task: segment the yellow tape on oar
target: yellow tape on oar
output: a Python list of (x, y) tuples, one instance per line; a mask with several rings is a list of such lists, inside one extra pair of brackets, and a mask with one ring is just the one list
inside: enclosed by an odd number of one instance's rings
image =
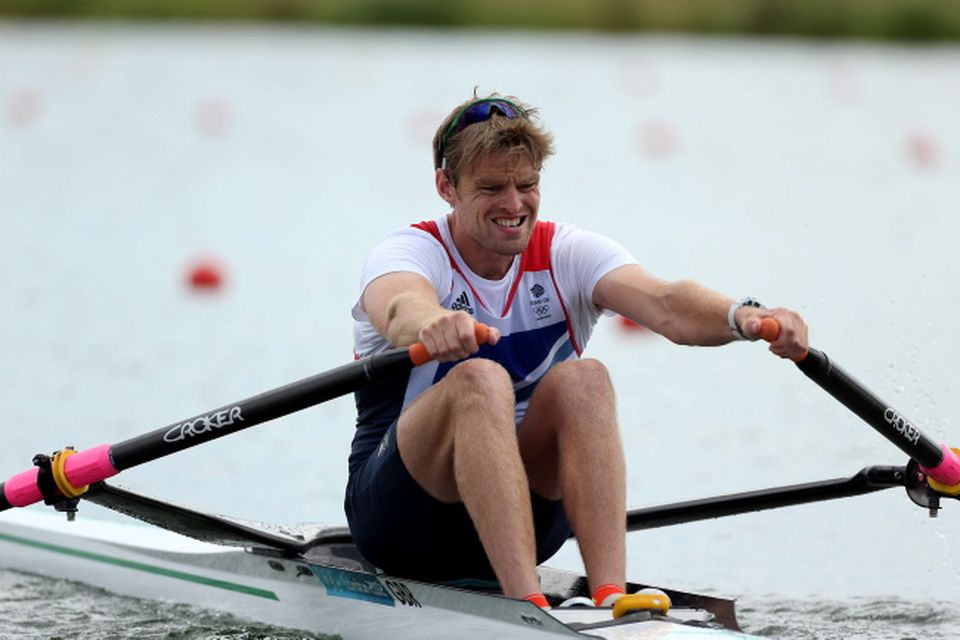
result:
[(612, 614), (615, 619), (634, 612), (641, 611), (654, 611), (665, 614), (669, 611), (671, 604), (670, 598), (663, 591), (652, 589), (646, 589), (634, 594), (627, 594), (622, 596), (614, 603)]
[(77, 453), (73, 447), (67, 447), (62, 450), (56, 451), (53, 455), (51, 461), (51, 473), (57, 487), (64, 496), (68, 498), (76, 498), (82, 495), (88, 491), (89, 485), (78, 487), (73, 486), (66, 477), (65, 468), (66, 459)]

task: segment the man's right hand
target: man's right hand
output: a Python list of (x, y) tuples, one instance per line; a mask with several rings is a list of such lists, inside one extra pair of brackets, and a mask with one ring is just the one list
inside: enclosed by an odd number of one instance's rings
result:
[[(453, 311), (438, 314), (429, 318), (421, 328), (418, 335), (419, 340), (426, 348), (429, 354), (436, 360), (440, 362), (449, 362), (461, 360), (478, 351), (479, 347), (475, 333), (475, 319), (464, 311)], [(501, 333), (496, 328), (490, 327), (488, 331), (487, 344), (494, 345), (499, 341)]]

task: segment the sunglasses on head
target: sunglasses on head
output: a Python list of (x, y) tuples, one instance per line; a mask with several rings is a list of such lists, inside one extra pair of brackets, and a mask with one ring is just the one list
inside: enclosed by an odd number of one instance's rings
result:
[(473, 101), (461, 109), (450, 122), (441, 139), (440, 148), (440, 156), (444, 165), (446, 161), (445, 148), (447, 143), (450, 138), (472, 124), (489, 120), (495, 112), (509, 119), (526, 118), (527, 114), (522, 108), (510, 101), (502, 98), (484, 98)]

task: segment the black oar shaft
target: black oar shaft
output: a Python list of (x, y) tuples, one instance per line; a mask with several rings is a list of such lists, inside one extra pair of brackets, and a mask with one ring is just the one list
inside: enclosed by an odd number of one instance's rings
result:
[(810, 347), (808, 355), (796, 365), (801, 371), (882, 435), (923, 466), (929, 468), (936, 468), (943, 461), (943, 452), (940, 446), (925, 435), (911, 422), (894, 408), (884, 402), (821, 352)]
[(350, 393), (371, 382), (409, 370), (413, 365), (405, 348), (380, 353), (220, 408), (115, 444), (110, 449), (111, 461), (118, 472), (247, 428), (252, 427)]
[[(55, 455), (52, 462), (43, 463), (47, 458), (40, 459), (41, 465), (15, 475), (0, 485), (0, 512), (15, 506), (25, 506), (41, 501), (51, 502), (59, 496), (78, 497), (89, 484), (104, 480), (121, 471), (277, 418), (355, 391), (370, 383), (409, 372), (412, 368), (429, 362), (434, 358), (423, 343), (416, 343), (407, 348), (393, 349), (359, 359), (349, 364), (293, 383), (112, 445), (102, 445), (78, 452), (70, 450)], [(490, 338), (489, 327), (477, 322), (474, 326), (476, 343), (483, 344)], [(54, 481), (57, 488), (50, 489)]]
[(786, 486), (631, 510), (627, 514), (627, 531), (636, 531), (760, 511), (861, 495), (905, 485), (906, 469), (902, 467), (875, 466), (862, 469), (852, 477)]
[[(808, 348), (806, 353), (796, 359), (796, 365), (802, 372), (891, 442), (920, 464), (930, 478), (952, 489), (960, 485), (960, 456), (955, 452), (939, 445), (921, 432), (919, 428), (887, 403), (881, 400), (817, 349)], [(777, 341), (782, 327), (774, 317), (766, 317), (761, 320), (760, 337), (769, 342)]]
[[(76, 486), (103, 480), (118, 472), (274, 419), (352, 392), (371, 382), (406, 373), (415, 365), (409, 349), (401, 348), (372, 355), (337, 368), (185, 420), (109, 446), (105, 445), (77, 453), (77, 459), (83, 459), (84, 470), (73, 477), (70, 465), (71, 459), (66, 460), (66, 480)], [(37, 502), (43, 498), (36, 483), (37, 469), (32, 469), (16, 475), (0, 485), (0, 511)]]

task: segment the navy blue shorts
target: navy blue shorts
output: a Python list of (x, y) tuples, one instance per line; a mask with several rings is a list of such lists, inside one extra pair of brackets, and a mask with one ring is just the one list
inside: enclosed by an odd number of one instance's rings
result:
[[(346, 492), (345, 509), (353, 538), (362, 554), (372, 563), (388, 574), (428, 581), (491, 580), (496, 579), (463, 503), (444, 503), (432, 497), (412, 478), (402, 461), (396, 443), (397, 422), (393, 422), (381, 443), (362, 467), (350, 478)], [(537, 564), (543, 562), (556, 553), (568, 538), (571, 530), (560, 501), (549, 500), (531, 492), (537, 547)]]

